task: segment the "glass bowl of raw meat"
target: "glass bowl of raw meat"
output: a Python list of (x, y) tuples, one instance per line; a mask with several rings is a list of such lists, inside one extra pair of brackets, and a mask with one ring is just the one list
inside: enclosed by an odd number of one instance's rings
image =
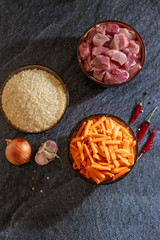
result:
[(145, 47), (142, 39), (136, 30), (132, 27), (125, 23), (117, 21), (109, 20), (107, 21), (99, 22), (88, 29), (82, 36), (78, 45), (77, 51), (78, 61), (82, 70), (87, 77), (93, 81), (104, 87), (111, 86), (117, 86), (122, 85), (130, 81), (135, 78), (142, 68), (145, 60)]
[(68, 141), (68, 154), (70, 162), (72, 167), (81, 178), (86, 181), (90, 183), (104, 185), (114, 183), (122, 179), (131, 171), (134, 166), (136, 162), (138, 150), (138, 146), (136, 138), (133, 132), (129, 126), (124, 121), (117, 117), (109, 114), (95, 114), (87, 117), (80, 121), (73, 129), (70, 134)]

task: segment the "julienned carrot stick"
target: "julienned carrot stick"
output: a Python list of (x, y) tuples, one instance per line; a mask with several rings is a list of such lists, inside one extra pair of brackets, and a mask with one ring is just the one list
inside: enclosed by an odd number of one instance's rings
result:
[(113, 149), (115, 150), (118, 149), (118, 145), (113, 145)]
[(80, 137), (77, 137), (72, 139), (71, 142), (72, 143), (83, 140), (84, 138), (84, 136)]
[(70, 148), (76, 151), (77, 151), (77, 147), (74, 146), (76, 145), (70, 144)]
[(107, 161), (105, 153), (103, 152), (103, 148), (104, 147), (100, 146), (100, 144), (98, 144), (98, 151), (99, 155), (100, 155), (106, 159), (106, 161)]
[(107, 162), (110, 163), (110, 154), (108, 148), (105, 143), (106, 142), (102, 141), (103, 150), (105, 154)]
[(98, 164), (92, 164), (91, 167), (92, 167), (99, 170), (106, 170), (111, 171), (111, 168), (110, 168), (106, 166), (102, 166)]
[(104, 157), (100, 156), (100, 155), (95, 153), (94, 155), (93, 153), (93, 157), (97, 160), (105, 162), (104, 161)]
[(120, 128), (123, 134), (124, 132), (127, 136), (132, 137), (128, 130), (129, 129), (127, 129), (122, 126), (120, 126)]
[(110, 117), (109, 120), (112, 131), (114, 129), (115, 125), (112, 119)]
[(84, 157), (83, 150), (81, 142), (79, 142), (78, 140), (77, 145), (79, 149), (82, 161), (84, 160)]
[(119, 161), (115, 160), (113, 160), (113, 162), (116, 168), (118, 168), (120, 166)]
[(115, 180), (120, 176), (131, 170), (128, 168), (134, 164), (134, 149), (136, 142), (130, 133), (128, 129), (120, 125), (119, 123), (108, 117), (103, 116), (102, 118), (89, 120), (84, 122), (78, 131), (75, 137), (71, 139), (69, 151), (72, 157), (73, 161), (73, 168), (78, 169), (83, 176), (94, 181), (98, 184), (106, 179), (110, 179)]
[[(76, 151), (76, 152), (70, 149), (70, 153), (75, 157), (79, 156), (80, 152), (79, 154), (79, 151)], [(77, 148), (77, 150), (78, 150), (78, 149)]]
[(94, 173), (99, 180), (104, 180), (105, 178), (105, 176), (102, 172), (95, 169), (89, 166), (90, 167), (86, 167), (86, 168), (89, 172)]
[(88, 120), (88, 121), (85, 127), (84, 133), (84, 137), (86, 137), (88, 135), (89, 129), (92, 123), (92, 120)]
[(120, 130), (117, 135), (117, 140), (118, 140), (122, 141), (122, 132)]
[(128, 146), (133, 147), (136, 145), (136, 141), (135, 140), (129, 143), (131, 144)]
[(90, 172), (90, 175), (93, 180), (98, 184), (101, 182), (94, 174)]
[(128, 169), (126, 169), (120, 172), (113, 176), (113, 180), (115, 180), (119, 177), (130, 171), (129, 167)]
[(86, 122), (84, 121), (78, 132), (76, 136), (77, 137), (81, 136), (82, 130), (83, 132), (84, 127), (86, 124)]
[(130, 141), (129, 140), (125, 140), (124, 142), (123, 149), (127, 150), (128, 152), (129, 150)]
[(114, 140), (104, 140), (105, 144), (112, 145), (119, 145), (121, 142), (122, 141)]
[(134, 155), (133, 148), (130, 148), (131, 156), (129, 156), (128, 160), (131, 165), (135, 164), (134, 163)]
[(109, 176), (112, 177), (114, 176), (114, 174), (110, 172), (106, 171), (103, 171), (104, 174)]
[(89, 150), (86, 144), (84, 144), (84, 149), (85, 147), (86, 153), (87, 153), (89, 158), (91, 162), (92, 165), (94, 162)]
[(104, 137), (98, 138), (93, 139), (93, 142), (96, 142), (105, 141), (106, 144), (111, 144), (115, 145), (116, 144), (120, 144), (121, 142), (117, 140), (107, 140), (108, 138), (108, 136)]
[(117, 154), (117, 156), (125, 165), (130, 166), (130, 164), (128, 160), (120, 155), (121, 154)]
[(89, 138), (89, 142), (91, 147), (94, 154), (98, 153), (98, 150), (95, 144), (94, 142), (93, 144), (93, 140), (90, 136)]
[(106, 135), (104, 134), (99, 134), (93, 133), (89, 133), (89, 137), (90, 136), (94, 138), (106, 137)]
[(106, 162), (102, 163), (104, 162), (98, 162), (100, 165), (109, 167), (110, 169), (114, 169), (115, 168), (114, 164), (104, 163)]
[(105, 134), (106, 130), (104, 124), (104, 122), (101, 123), (103, 133)]
[(115, 174), (127, 169), (129, 168), (127, 167), (118, 167), (120, 168), (116, 168), (112, 170), (112, 174), (113, 172)]
[(117, 139), (118, 131), (119, 133), (120, 126), (115, 126), (113, 130), (113, 139)]
[(93, 142), (100, 142), (108, 139), (110, 137), (106, 136), (105, 137), (95, 138), (94, 137)]
[(131, 156), (130, 152), (124, 149), (119, 149), (115, 150), (116, 153), (125, 154), (123, 155)]
[(105, 121), (106, 117), (104, 115), (102, 118), (97, 121), (97, 122), (90, 127), (90, 130), (94, 129), (96, 127), (100, 124)]
[(108, 146), (109, 150), (112, 160), (116, 160), (116, 156), (115, 151), (112, 145), (110, 145)]
[(98, 134), (98, 132), (96, 128), (95, 128), (89, 132), (93, 133), (91, 132)]
[(110, 133), (112, 133), (112, 127), (111, 127), (109, 119), (107, 119), (105, 120), (106, 128)]

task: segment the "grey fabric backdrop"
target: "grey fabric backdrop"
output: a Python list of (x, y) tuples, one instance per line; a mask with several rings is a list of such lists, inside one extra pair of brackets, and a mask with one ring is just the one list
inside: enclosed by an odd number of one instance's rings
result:
[[(139, 101), (143, 93), (148, 90), (149, 95), (143, 106), (144, 111), (133, 126), (135, 132), (153, 108), (159, 105), (160, 97), (160, 70), (159, 66), (160, 54), (160, 2), (156, 0), (122, 0), (93, 0), (72, 0), (36, 1), (0, 0), (0, 85), (2, 85), (5, 78), (12, 70), (27, 64), (40, 64), (50, 67), (61, 75), (68, 87), (70, 98), (70, 104), (64, 117), (55, 128), (42, 134), (25, 134), (12, 129), (4, 120), (0, 113), (0, 235), (0, 239), (15, 240), (27, 239), (84, 240), (90, 239), (95, 240), (101, 239), (120, 240), (155, 240), (160, 239), (159, 221), (160, 217), (159, 205), (160, 201), (160, 180), (159, 176), (160, 168), (159, 145), (160, 133), (159, 120), (160, 108), (154, 116), (151, 125), (155, 127), (156, 133), (154, 143), (150, 150), (135, 166), (132, 172), (123, 180), (115, 184), (107, 186), (94, 186), (83, 181), (74, 173), (69, 164), (67, 154), (67, 139), (71, 130), (78, 121), (89, 115), (97, 113), (108, 113), (113, 114), (128, 122), (130, 118), (132, 110)], [(121, 87), (104, 89), (92, 83), (85, 77), (77, 63), (76, 54), (77, 43), (80, 37), (89, 26), (99, 21), (108, 19), (120, 20), (132, 25), (140, 34), (145, 42), (147, 55), (143, 71), (130, 83)], [(32, 162), (22, 167), (16, 167), (9, 164), (4, 155), (5, 143), (4, 139), (20, 137), (27, 139), (32, 146)], [(55, 160), (47, 166), (41, 167), (33, 162), (35, 153), (39, 145), (47, 139), (54, 139), (58, 143), (61, 160)], [(150, 132), (151, 128), (139, 145), (140, 151)], [(35, 187), (35, 191), (31, 191), (31, 187)], [(39, 193), (42, 188), (44, 193)], [(36, 177), (33, 182), (32, 177)], [(45, 179), (49, 176), (50, 180)]]

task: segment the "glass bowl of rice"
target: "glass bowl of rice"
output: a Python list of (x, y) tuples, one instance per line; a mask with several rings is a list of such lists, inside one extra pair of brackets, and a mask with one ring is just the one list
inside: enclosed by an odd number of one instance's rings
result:
[(57, 124), (65, 113), (68, 102), (68, 92), (66, 86), (60, 76), (56, 72), (49, 68), (44, 66), (38, 65), (28, 65), (17, 69), (7, 76), (2, 87), (0, 95), (1, 99), (1, 109), (4, 117), (7, 122), (13, 127), (23, 132), (32, 133), (38, 133), (43, 132), (52, 128)]

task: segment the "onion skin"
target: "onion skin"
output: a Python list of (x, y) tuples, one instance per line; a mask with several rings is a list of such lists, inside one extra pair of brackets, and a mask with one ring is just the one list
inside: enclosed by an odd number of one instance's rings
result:
[(31, 147), (29, 143), (24, 139), (18, 138), (11, 140), (6, 139), (7, 145), (5, 152), (5, 155), (8, 161), (14, 165), (21, 165), (26, 163), (30, 160), (31, 154)]

